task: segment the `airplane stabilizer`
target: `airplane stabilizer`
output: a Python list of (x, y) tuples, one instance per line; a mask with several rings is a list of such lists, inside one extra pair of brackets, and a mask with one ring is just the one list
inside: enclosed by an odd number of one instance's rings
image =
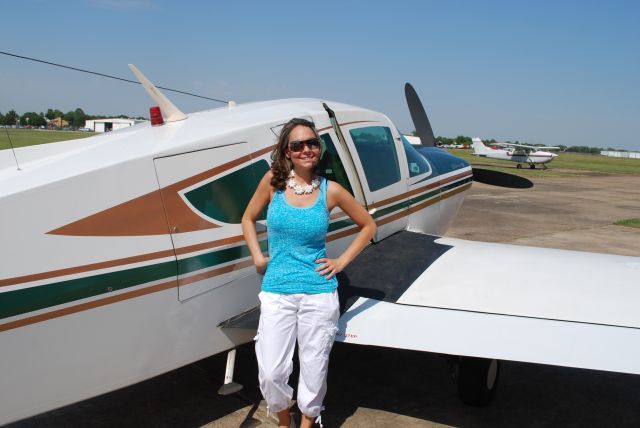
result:
[(132, 64), (129, 64), (129, 67), (139, 81), (151, 97), (159, 106), (164, 118), (165, 122), (171, 122), (180, 121), (189, 117), (180, 110), (154, 85)]
[(480, 138), (475, 137), (472, 139), (472, 143), (474, 150), (474, 154), (483, 154), (488, 152), (489, 150), (484, 144), (481, 140)]

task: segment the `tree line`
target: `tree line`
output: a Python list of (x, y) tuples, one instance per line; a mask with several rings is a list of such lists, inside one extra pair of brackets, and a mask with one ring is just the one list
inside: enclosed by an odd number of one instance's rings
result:
[[(107, 115), (88, 115), (80, 108), (64, 113), (58, 109), (53, 109), (49, 108), (46, 113), (27, 112), (20, 115), (13, 109), (3, 115), (0, 111), (0, 125), (16, 125), (37, 127), (46, 126), (47, 120), (52, 120), (57, 118), (61, 118), (69, 124), (69, 127), (77, 129), (85, 126), (86, 120), (91, 120), (111, 117), (124, 118), (131, 118), (126, 115), (111, 116)], [(583, 146), (571, 146), (559, 145), (560, 150), (569, 152), (598, 154), (603, 150), (624, 152), (629, 151), (624, 149), (606, 148)], [(459, 135), (457, 137), (451, 138), (440, 136), (436, 137), (436, 142), (442, 145), (465, 145), (468, 147), (472, 147), (472, 138), (467, 136)], [(499, 143), (494, 139), (483, 139), (483, 143), (488, 146), (494, 145)], [(523, 144), (535, 146), (535, 144), (521, 143), (517, 140), (512, 144)], [(141, 117), (137, 117), (134, 119), (147, 120), (147, 118)], [(411, 134), (417, 136), (415, 129)], [(510, 141), (504, 141), (504, 143), (513, 143)]]
[[(91, 120), (111, 117), (124, 118), (131, 118), (126, 115), (110, 116), (112, 115), (88, 115), (80, 108), (65, 113), (58, 109), (49, 108), (46, 113), (42, 112), (27, 112), (20, 115), (13, 109), (5, 114), (0, 113), (0, 125), (16, 125), (37, 127), (46, 126), (47, 120), (52, 120), (57, 118), (61, 118), (68, 123), (70, 128), (81, 128), (85, 126), (86, 120)], [(138, 117), (134, 119), (146, 119), (143, 117)]]
[[(583, 146), (575, 146), (557, 145), (561, 151), (579, 153), (596, 154), (600, 154), (600, 152), (605, 150), (610, 151), (618, 151), (625, 152), (630, 151), (625, 149), (606, 148)], [(435, 140), (442, 145), (467, 145), (467, 147), (472, 147), (472, 138), (467, 136), (460, 135), (454, 138), (439, 136)], [(491, 146), (500, 143), (494, 139), (483, 139), (482, 141), (487, 146)], [(522, 144), (534, 146), (542, 146), (523, 142), (515, 141), (513, 142), (509, 141), (505, 141), (502, 143)], [(416, 135), (415, 130), (412, 135)]]

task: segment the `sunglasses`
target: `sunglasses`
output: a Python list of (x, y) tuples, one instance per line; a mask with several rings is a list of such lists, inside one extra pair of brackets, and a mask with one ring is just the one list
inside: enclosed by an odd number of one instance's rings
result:
[(320, 147), (320, 140), (316, 138), (312, 138), (307, 140), (297, 140), (289, 142), (289, 150), (292, 152), (301, 152), (304, 148), (305, 144), (310, 150), (318, 150)]

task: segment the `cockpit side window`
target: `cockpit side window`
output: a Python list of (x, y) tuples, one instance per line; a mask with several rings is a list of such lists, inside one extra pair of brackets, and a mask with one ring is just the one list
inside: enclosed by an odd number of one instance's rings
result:
[(410, 177), (417, 176), (426, 173), (430, 171), (430, 166), (426, 160), (410, 143), (402, 134), (400, 134), (407, 160)]
[(325, 133), (320, 135), (324, 145), (320, 161), (317, 168), (318, 174), (329, 180), (335, 181), (353, 195), (353, 191), (348, 179), (345, 169), (332, 140), (329, 134)]
[(356, 128), (349, 131), (362, 165), (369, 188), (372, 192), (383, 188), (400, 181), (401, 175), (394, 140), (391, 131), (388, 127), (375, 126), (370, 127)]

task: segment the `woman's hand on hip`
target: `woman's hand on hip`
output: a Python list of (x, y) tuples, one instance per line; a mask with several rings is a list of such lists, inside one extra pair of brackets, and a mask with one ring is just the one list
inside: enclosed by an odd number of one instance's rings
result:
[(314, 270), (322, 276), (328, 275), (326, 277), (327, 281), (343, 270), (344, 266), (340, 259), (319, 258), (315, 262), (316, 264), (323, 263)]
[(256, 268), (256, 272), (261, 275), (264, 275), (269, 261), (269, 257), (264, 257), (264, 256), (256, 260), (254, 258), (254, 263)]

